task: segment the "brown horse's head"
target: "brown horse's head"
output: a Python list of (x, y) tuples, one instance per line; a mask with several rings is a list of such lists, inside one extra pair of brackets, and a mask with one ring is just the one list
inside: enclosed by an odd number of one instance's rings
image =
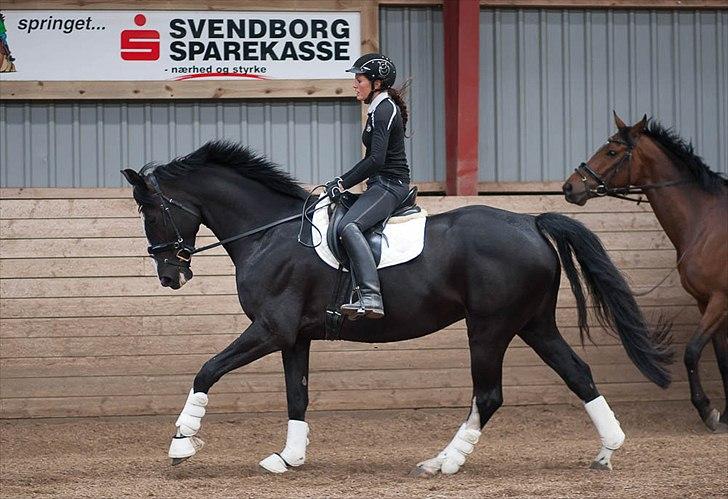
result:
[(628, 126), (619, 118), (615, 111), (614, 118), (618, 131), (584, 163), (578, 166), (573, 174), (567, 179), (562, 188), (567, 201), (582, 206), (592, 197), (600, 197), (606, 195), (610, 189), (627, 188), (635, 182), (631, 166), (635, 147), (647, 124), (647, 115), (643, 116), (642, 120), (632, 126)]

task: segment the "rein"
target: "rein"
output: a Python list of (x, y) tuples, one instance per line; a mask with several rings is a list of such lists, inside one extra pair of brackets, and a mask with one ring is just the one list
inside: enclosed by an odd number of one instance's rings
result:
[[(179, 202), (164, 195), (154, 174), (148, 176), (151, 185), (161, 201), (160, 208), (165, 219), (169, 221), (175, 233), (176, 241), (147, 246), (147, 252), (152, 256), (168, 251), (174, 251), (178, 262), (173, 262), (166, 258), (164, 260), (165, 264), (189, 268), (192, 255), (265, 231), (271, 228), (300, 218), (303, 227), (304, 220), (309, 220), (310, 213), (328, 206), (327, 204), (318, 208), (313, 205), (308, 207), (306, 206), (311, 194), (307, 198), (301, 213), (289, 216), (269, 223), (205, 246), (197, 248), (185, 242), (170, 211), (170, 206), (174, 206), (197, 218), (201, 218), (201, 214), (195, 209), (190, 208)], [(304, 244), (300, 239), (301, 230), (299, 233), (299, 242)]]
[[(631, 171), (631, 162), (634, 145), (620, 140), (613, 139), (609, 139), (608, 142), (618, 143), (627, 147), (627, 152), (617, 164), (610, 169), (614, 170), (605, 178), (600, 175), (591, 168), (586, 162), (582, 162), (574, 171), (580, 176), (586, 190), (598, 197), (602, 197), (607, 196), (634, 202), (638, 204), (645, 202), (649, 204), (649, 201), (644, 201), (642, 196), (647, 190), (695, 182), (690, 179), (684, 179), (637, 186), (619, 187), (609, 187), (608, 182), (618, 171), (626, 160)], [(590, 187), (587, 183), (587, 174), (598, 183), (595, 187)], [(632, 194), (641, 195), (636, 199), (628, 196)]]

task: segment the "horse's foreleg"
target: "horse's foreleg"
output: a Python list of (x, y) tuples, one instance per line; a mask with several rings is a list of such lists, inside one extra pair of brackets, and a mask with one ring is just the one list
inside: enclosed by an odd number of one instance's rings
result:
[(719, 411), (711, 407), (710, 401), (703, 389), (699, 373), (699, 363), (704, 347), (716, 334), (724, 334), (728, 319), (728, 300), (723, 294), (713, 294), (710, 299), (701, 318), (696, 334), (691, 338), (686, 347), (684, 358), (684, 362), (687, 370), (692, 402), (706, 426), (713, 431), (720, 431), (722, 428)]
[(522, 330), (520, 335), (525, 342), (534, 349), (544, 362), (552, 368), (565, 382), (570, 389), (575, 394), (583, 401), (586, 410), (596, 428), (603, 446), (590, 467), (594, 469), (612, 469), (611, 458), (613, 452), (622, 446), (625, 436), (617, 419), (604, 398), (596, 389), (589, 366), (578, 356), (563, 338), (558, 330), (552, 312), (545, 319), (533, 321)]
[(290, 467), (301, 466), (305, 461), (309, 429), (308, 425), (305, 421), (305, 415), (308, 404), (308, 379), (310, 339), (299, 338), (294, 345), (282, 351), (287, 395), (288, 413), (289, 420), (286, 445), (280, 453), (274, 453), (258, 463), (266, 470), (275, 473), (284, 473)]
[(208, 400), (207, 393), (213, 384), (219, 380), (226, 373), (250, 363), (268, 354), (280, 349), (274, 340), (273, 336), (260, 324), (254, 322), (246, 331), (221, 352), (213, 357), (205, 363), (198, 373), (181, 413), (176, 422), (176, 432), (169, 449), (169, 455), (174, 466), (191, 457), (202, 447), (203, 443), (196, 435), (200, 428), (202, 418), (205, 413)]
[(485, 332), (485, 326), (473, 319), (468, 319), (469, 344), (471, 357), (471, 372), (473, 384), (473, 396), (471, 409), (467, 420), (462, 424), (449, 444), (435, 457), (419, 463), (412, 473), (413, 476), (430, 477), (440, 472), (444, 474), (454, 474), (463, 466), (467, 458), (472, 452), (480, 437), (482, 429), (503, 402), (502, 391), (502, 363), (506, 348), (512, 337), (507, 332), (494, 329)]

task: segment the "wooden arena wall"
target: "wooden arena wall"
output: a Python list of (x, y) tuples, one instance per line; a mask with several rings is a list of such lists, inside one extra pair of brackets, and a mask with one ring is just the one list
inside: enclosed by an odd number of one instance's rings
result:
[[(194, 257), (195, 278), (179, 292), (161, 288), (148, 260), (139, 217), (128, 189), (2, 189), (0, 203), (0, 418), (176, 414), (181, 408), (195, 374), (204, 361), (227, 345), (249, 324), (236, 301), (232, 264), (221, 250)], [(314, 342), (311, 358), (310, 391), (312, 410), (411, 408), (469, 406), (471, 386), (465, 326), (461, 322), (428, 337), (400, 343), (369, 345), (344, 342)], [(675, 263), (675, 252), (647, 206), (611, 200), (592, 200), (584, 209), (566, 204), (561, 196), (555, 195), (497, 195), (473, 197), (420, 197), (420, 204), (432, 214), (468, 204), (484, 204), (521, 212), (561, 211), (582, 221), (599, 234), (617, 265), (626, 273), (636, 291), (648, 289), (669, 274)], [(596, 346), (579, 347), (573, 296), (567, 285), (563, 285), (558, 304), (558, 320), (563, 334), (590, 365), (602, 394), (615, 401), (689, 399), (685, 373), (679, 359), (673, 369), (675, 382), (666, 392), (650, 384), (636, 371), (615, 339), (596, 329)], [(223, 378), (211, 391), (210, 413), (276, 411), (286, 408), (280, 355), (273, 354)], [(515, 339), (507, 354), (504, 368), (505, 404), (579, 403), (564, 384), (520, 339)], [(663, 285), (639, 301), (649, 315), (663, 312), (674, 319), (677, 351), (681, 357), (686, 337), (697, 323), (698, 311), (673, 272)], [(718, 393), (718, 374), (711, 348), (707, 348), (702, 370), (709, 393)], [(200, 245), (215, 240), (205, 228)]]

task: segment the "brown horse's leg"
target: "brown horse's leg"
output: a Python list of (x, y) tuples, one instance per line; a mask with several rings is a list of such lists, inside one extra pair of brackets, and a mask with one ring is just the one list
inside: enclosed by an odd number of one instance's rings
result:
[(720, 422), (723, 430), (728, 430), (728, 332), (728, 328), (724, 327), (723, 330), (717, 330), (712, 339), (717, 361), (721, 375), (723, 384), (725, 401), (725, 408), (720, 418)]
[(714, 431), (718, 429), (719, 411), (710, 408), (710, 401), (704, 391), (700, 379), (698, 367), (701, 355), (704, 348), (717, 331), (723, 330), (728, 319), (728, 301), (724, 295), (716, 294), (711, 296), (699, 324), (697, 332), (689, 341), (685, 351), (684, 362), (687, 369), (691, 395), (691, 401), (698, 411), (702, 419), (708, 428)]

